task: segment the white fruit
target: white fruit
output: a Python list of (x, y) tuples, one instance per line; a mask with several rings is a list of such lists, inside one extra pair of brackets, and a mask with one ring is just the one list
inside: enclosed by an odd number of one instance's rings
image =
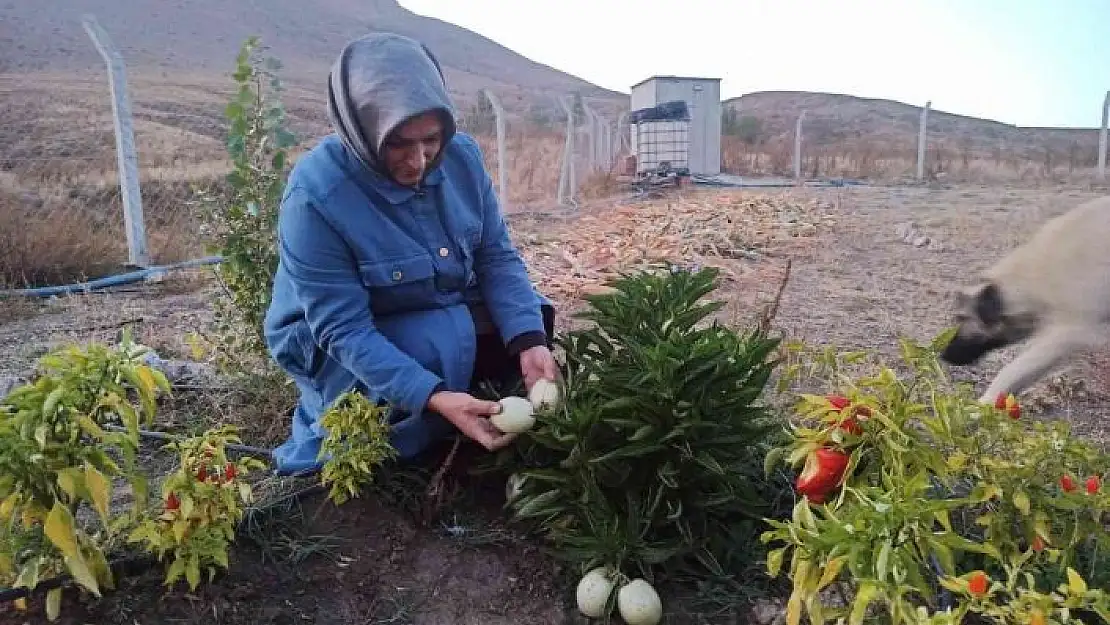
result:
[(535, 382), (529, 394), (529, 400), (532, 405), (534, 410), (538, 411), (547, 408), (556, 406), (560, 398), (560, 391), (559, 387), (555, 382), (542, 378)]
[(535, 422), (531, 402), (521, 397), (513, 396), (508, 396), (498, 400), (503, 409), (498, 413), (490, 417), (490, 421), (501, 431), (507, 433), (519, 433), (531, 429)]
[(621, 617), (628, 625), (655, 625), (661, 620), (662, 616), (661, 600), (655, 590), (647, 581), (638, 578), (623, 586), (618, 593), (617, 607)]
[(606, 606), (615, 585), (615, 581), (606, 567), (598, 567), (589, 571), (582, 577), (577, 586), (576, 597), (579, 610), (582, 614), (590, 618), (599, 618), (604, 615)]
[(524, 478), (518, 474), (511, 474), (507, 480), (506, 487), (506, 500), (511, 501), (520, 495), (523, 483), (525, 478)]

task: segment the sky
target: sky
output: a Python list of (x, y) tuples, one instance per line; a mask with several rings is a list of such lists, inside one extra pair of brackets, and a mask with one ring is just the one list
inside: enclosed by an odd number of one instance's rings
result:
[(930, 99), (934, 109), (1026, 126), (1098, 127), (1104, 95), (1110, 88), (1110, 0), (445, 0), (399, 0), (401, 5), (417, 14), (438, 18), (475, 31), (531, 59), (621, 93), (651, 74), (720, 77), (724, 100), (754, 91), (779, 90), (819, 91), (895, 100), (921, 106)]

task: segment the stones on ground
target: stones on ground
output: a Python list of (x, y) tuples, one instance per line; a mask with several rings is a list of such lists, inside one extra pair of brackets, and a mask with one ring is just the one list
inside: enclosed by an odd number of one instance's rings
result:
[(925, 248), (931, 251), (944, 251), (945, 247), (941, 242), (930, 237), (919, 225), (912, 221), (907, 221), (897, 225), (895, 231), (897, 236), (901, 242), (919, 248)]

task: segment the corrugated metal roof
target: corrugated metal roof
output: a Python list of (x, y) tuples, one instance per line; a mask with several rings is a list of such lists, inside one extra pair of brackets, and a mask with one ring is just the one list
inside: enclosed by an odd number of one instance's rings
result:
[(631, 86), (632, 89), (642, 85), (653, 80), (664, 79), (669, 80), (692, 81), (715, 81), (720, 82), (722, 78), (684, 76), (668, 75), (654, 75), (643, 80)]

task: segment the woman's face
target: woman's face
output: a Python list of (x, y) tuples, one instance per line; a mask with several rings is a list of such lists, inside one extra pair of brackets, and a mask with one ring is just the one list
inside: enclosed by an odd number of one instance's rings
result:
[(427, 166), (436, 156), (442, 148), (443, 128), (442, 122), (437, 114), (430, 112), (414, 117), (395, 129), (387, 138), (383, 147), (384, 162), (389, 172), (398, 183), (407, 186), (413, 186), (419, 183), (423, 177)]

